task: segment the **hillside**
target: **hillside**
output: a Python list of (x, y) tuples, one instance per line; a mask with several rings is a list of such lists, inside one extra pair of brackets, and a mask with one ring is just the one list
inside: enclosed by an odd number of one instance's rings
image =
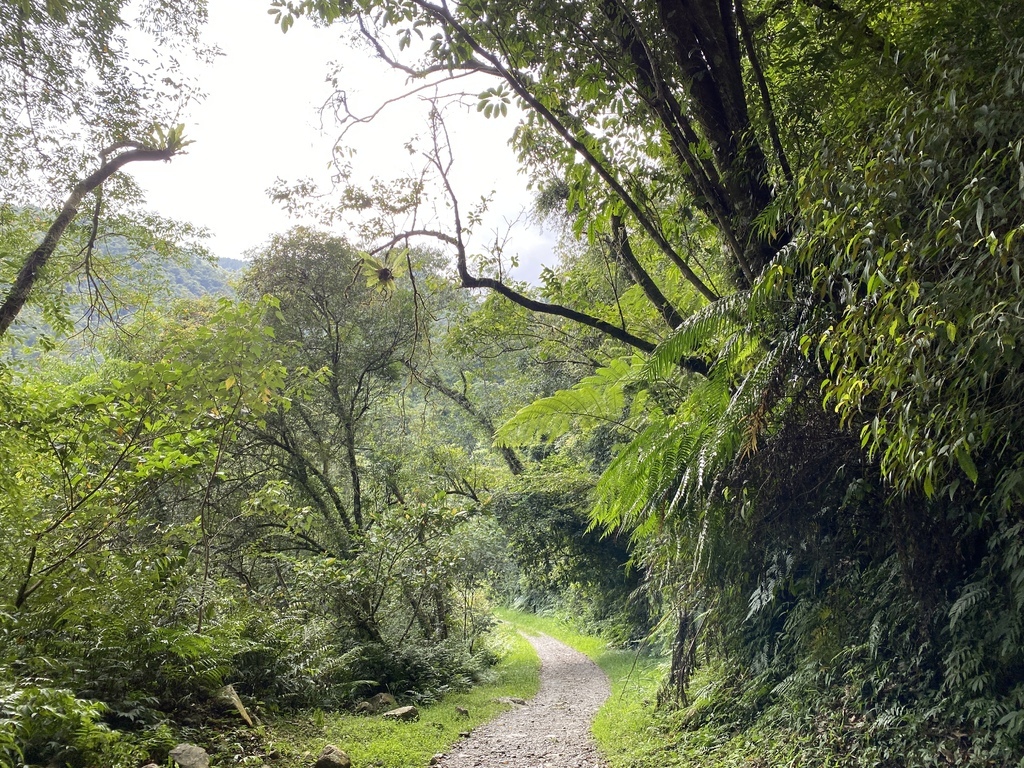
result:
[(199, 257), (192, 257), (191, 262), (183, 264), (169, 262), (163, 268), (173, 295), (178, 298), (197, 297), (209, 295), (235, 296), (233, 284), (245, 267), (247, 262), (238, 259), (222, 258), (213, 263)]

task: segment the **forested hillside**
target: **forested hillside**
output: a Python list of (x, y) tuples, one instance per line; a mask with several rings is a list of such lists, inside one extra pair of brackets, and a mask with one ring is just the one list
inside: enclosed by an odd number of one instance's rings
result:
[[(215, 744), (227, 696), (266, 721), (246, 745), (222, 742), (214, 761), (270, 764), (274, 729), (292, 719), (350, 709), (376, 692), (423, 705), (486, 679), (502, 648), (490, 631), (495, 604), (559, 612), (615, 644), (666, 653), (669, 662), (627, 758), (630, 765), (1017, 765), (1024, 761), (1024, 370), (1020, 232), (1024, 219), (1024, 2), (611, 0), (484, 2), (272, 0), (267, 23), (337, 26), (408, 77), (414, 94), (434, 93), (428, 123), (407, 145), (422, 172), (359, 187), (341, 150), (333, 188), (278, 187), (275, 198), (324, 222), (274, 235), (230, 281), (204, 257), (199, 230), (149, 212), (124, 167), (177, 158), (191, 142), (178, 117), (197, 84), (155, 75), (127, 53), (122, 25), (153, 37), (163, 55), (213, 56), (199, 40), (204, 15), (173, 0), (152, 0), (143, 24), (123, 2), (13, 2), (0, 35), (0, 193), (0, 459), (0, 765), (143, 766), (186, 738)], [(457, 188), (458, 139), (444, 117), (470, 88), (481, 129), (508, 134), (537, 196), (533, 215), (560, 238), (537, 286), (513, 280), (510, 244), (471, 238), (482, 214)], [(344, 81), (336, 82), (339, 131), (353, 122)], [(68, 354), (81, 343), (84, 316), (93, 355)]]
[(175, 296), (196, 298), (208, 295), (233, 295), (234, 291), (233, 283), (241, 270), (245, 268), (246, 262), (233, 259), (218, 259), (214, 264), (200, 257), (193, 256), (180, 265), (176, 264), (165, 265), (169, 287)]

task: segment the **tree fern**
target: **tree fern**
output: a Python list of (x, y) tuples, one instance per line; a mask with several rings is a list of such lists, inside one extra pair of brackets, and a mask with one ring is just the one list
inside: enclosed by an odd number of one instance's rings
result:
[(692, 448), (693, 441), (691, 425), (669, 416), (660, 415), (619, 453), (603, 474), (597, 488), (597, 503), (592, 512), (593, 525), (610, 530), (620, 528), (631, 530), (634, 536), (641, 538), (650, 532), (650, 527), (656, 520), (651, 513), (657, 511), (655, 495), (669, 483), (676, 473), (681, 461), (685, 461)]
[(650, 513), (672, 498), (711, 430), (716, 415), (728, 405), (728, 387), (719, 378), (710, 378), (695, 386), (681, 409), (673, 414), (666, 414), (656, 409), (650, 412), (648, 425), (631, 443), (624, 447), (602, 476), (597, 489), (598, 503), (593, 512), (594, 524), (609, 529), (620, 527), (631, 529), (635, 538), (642, 539), (650, 530)]
[[(716, 335), (720, 345), (718, 358), (708, 377), (691, 385), (684, 401), (670, 414), (654, 408), (648, 412), (645, 428), (630, 444), (624, 446), (599, 480), (592, 520), (597, 528), (629, 530), (638, 547), (655, 546), (659, 529), (668, 518), (689, 518), (694, 531), (703, 532), (691, 542), (698, 549), (701, 542), (721, 532), (707, 529), (706, 516), (724, 480), (738, 460), (757, 450), (759, 434), (769, 429), (784, 394), (786, 373), (798, 348), (793, 334), (783, 335), (779, 344), (769, 348), (761, 343), (750, 322), (744, 320), (748, 297), (739, 295), (728, 307), (703, 309), (657, 349), (643, 371), (648, 378), (677, 375), (678, 370), (673, 361), (696, 350), (708, 334)], [(697, 558), (696, 550), (688, 555)]]
[(626, 402), (624, 388), (633, 381), (635, 371), (641, 364), (640, 358), (617, 358), (591, 376), (585, 378), (570, 389), (560, 390), (550, 397), (542, 398), (519, 410), (514, 416), (499, 427), (495, 435), (495, 445), (502, 447), (518, 447), (552, 442), (574, 429), (586, 430), (607, 423), (621, 424)]
[(709, 304), (686, 319), (652, 354), (645, 369), (648, 379), (653, 381), (671, 376), (681, 359), (706, 352), (712, 344), (719, 342), (724, 335), (743, 328), (746, 324), (747, 305), (750, 295), (746, 292), (739, 292)]

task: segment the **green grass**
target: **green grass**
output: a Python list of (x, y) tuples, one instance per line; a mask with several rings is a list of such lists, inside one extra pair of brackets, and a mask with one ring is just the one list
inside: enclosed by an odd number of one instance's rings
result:
[[(439, 703), (421, 707), (419, 720), (411, 722), (386, 721), (377, 716), (356, 716), (348, 714), (311, 712), (273, 725), (274, 745), (283, 758), (273, 764), (284, 768), (308, 768), (326, 744), (332, 744), (349, 753), (355, 768), (425, 768), (433, 754), (445, 751), (459, 739), (459, 734), (488, 721), (510, 707), (495, 700), (502, 697), (530, 698), (539, 688), (539, 660), (529, 643), (515, 632), (511, 625), (505, 624), (496, 629), (504, 658), (493, 670), (494, 680), (477, 686), (467, 692), (448, 695)], [(458, 714), (456, 707), (468, 709), (469, 717)]]
[(553, 637), (587, 655), (608, 675), (612, 688), (611, 695), (596, 716), (592, 729), (595, 740), (613, 768), (638, 765), (637, 757), (660, 751), (665, 743), (651, 729), (652, 710), (658, 687), (665, 674), (665, 663), (663, 659), (627, 650), (609, 647), (606, 641), (597, 637), (581, 634), (557, 619), (505, 609), (494, 612), (500, 619), (513, 624), (524, 632), (540, 632)]

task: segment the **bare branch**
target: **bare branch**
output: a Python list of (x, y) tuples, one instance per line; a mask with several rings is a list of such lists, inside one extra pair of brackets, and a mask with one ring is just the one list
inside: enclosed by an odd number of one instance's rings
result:
[(411, 237), (424, 236), (439, 240), (453, 246), (458, 246), (458, 240), (450, 235), (439, 230), (413, 229), (399, 233), (382, 244), (368, 251), (369, 255), (375, 255), (383, 251), (388, 251), (400, 242), (404, 241)]
[[(432, 74), (443, 73), (454, 75), (454, 69), (441, 64), (434, 65), (420, 69), (416, 69), (403, 64), (395, 59), (383, 46), (380, 42), (365, 26), (362, 15), (358, 15), (357, 20), (361, 35), (373, 46), (378, 57), (394, 69), (405, 73), (412, 79), (421, 79)], [(497, 76), (501, 76), (497, 70), (476, 59), (470, 59), (462, 64), (459, 68), (465, 74), (480, 72)]]
[(591, 167), (622, 201), (663, 253), (671, 259), (686, 279), (709, 301), (715, 301), (720, 298), (688, 265), (668, 241), (663, 233), (651, 220), (606, 165), (586, 143), (581, 135), (584, 131), (575, 132), (536, 97), (528, 87), (523, 76), (505, 66), (496, 55), (485, 49), (476, 39), (451, 13), (446, 7), (421, 0), (415, 0), (416, 4), (436, 19), (453, 30), (508, 83), (519, 97), (544, 119), (567, 144), (584, 158)]
[[(435, 149), (429, 159), (438, 171), (452, 207), (456, 236), (445, 236), (445, 241), (454, 244), (456, 251), (456, 266), (462, 287), (488, 289), (531, 311), (565, 318), (599, 331), (612, 338), (644, 352), (652, 352), (656, 345), (652, 342), (632, 334), (625, 329), (593, 316), (562, 305), (536, 300), (493, 278), (473, 276), (469, 271), (458, 200), (451, 185), (448, 174), (452, 161), (450, 155), (447, 164), (441, 160), (441, 148), (437, 143), (435, 129)], [(705, 376), (710, 368), (702, 359), (688, 358), (679, 362), (682, 368)], [(440, 124), (440, 117), (435, 114), (435, 120)], [(445, 130), (442, 122), (440, 130)]]

